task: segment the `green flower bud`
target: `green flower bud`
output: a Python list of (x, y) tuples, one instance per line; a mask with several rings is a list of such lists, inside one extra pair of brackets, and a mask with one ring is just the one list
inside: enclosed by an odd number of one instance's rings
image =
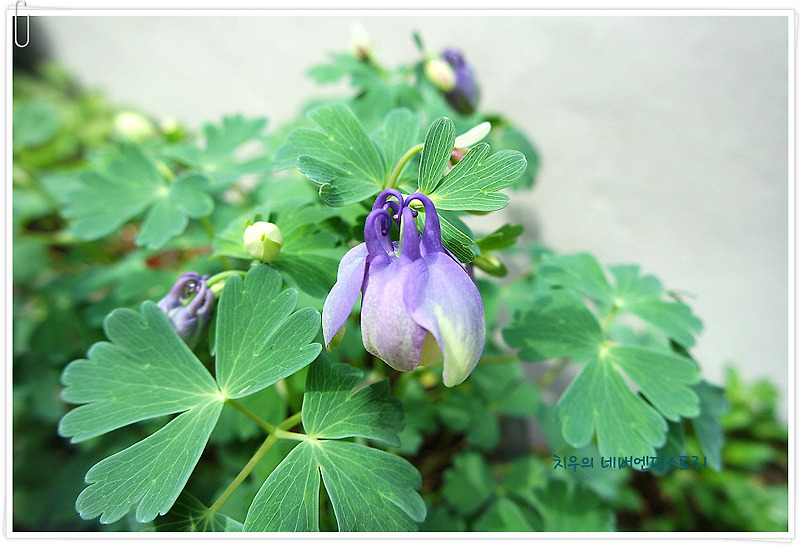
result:
[(278, 227), (274, 224), (269, 222), (259, 221), (247, 227), (244, 233), (244, 242), (247, 252), (255, 259), (265, 263), (273, 261), (278, 255), (283, 243), (283, 237)]

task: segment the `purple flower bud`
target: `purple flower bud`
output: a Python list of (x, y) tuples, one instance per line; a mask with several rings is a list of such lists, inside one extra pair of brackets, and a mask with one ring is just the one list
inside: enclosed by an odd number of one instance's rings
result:
[(445, 48), (442, 53), (442, 57), (450, 66), (455, 74), (455, 84), (453, 88), (444, 95), (446, 99), (453, 109), (462, 114), (467, 115), (473, 113), (476, 109), (480, 94), (479, 88), (472, 68), (465, 62), (463, 57), (460, 52), (450, 48)]
[[(442, 245), (438, 213), (427, 195), (417, 193), (404, 198), (397, 190), (391, 189), (380, 193), (365, 223), (365, 243), (352, 248), (340, 262), (336, 283), (324, 303), (322, 318), (324, 339), (327, 346), (345, 323), (360, 293), (362, 294), (361, 319), (362, 338), (365, 348), (397, 370), (410, 371), (421, 365), (431, 364), (443, 356), (444, 362), (443, 382), (448, 387), (462, 383), (474, 368), (482, 352), (485, 341), (485, 325), (483, 305), (477, 287), (465, 268)], [(416, 213), (409, 205), (414, 201), (422, 202), (426, 217), (421, 235), (414, 220)], [(389, 237), (393, 221), (400, 223), (401, 242), (392, 242)]]
[(206, 284), (209, 275), (200, 276), (197, 272), (188, 272), (180, 276), (169, 292), (157, 305), (167, 316), (181, 339), (191, 348), (197, 344), (211, 318), (215, 300), (214, 294)]

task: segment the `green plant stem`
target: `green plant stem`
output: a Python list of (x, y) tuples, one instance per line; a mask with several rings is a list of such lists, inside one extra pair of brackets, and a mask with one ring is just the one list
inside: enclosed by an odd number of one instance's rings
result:
[(278, 437), (274, 435), (270, 435), (251, 458), (240, 472), (213, 504), (209, 508), (209, 513), (216, 513), (253, 470), (258, 463), (274, 445), (277, 441)]
[(275, 434), (277, 427), (274, 425), (261, 418), (251, 411), (236, 401), (231, 399), (226, 399), (225, 402), (240, 412), (253, 421), (270, 434)]
[(278, 429), (284, 430), (284, 431), (288, 430), (297, 425), (302, 421), (302, 412), (297, 412), (288, 418), (278, 425)]
[(310, 438), (305, 434), (292, 432), (283, 430), (279, 428), (275, 432), (275, 437), (281, 439), (291, 439), (300, 441), (304, 441)]
[(604, 319), (601, 326), (602, 332), (606, 332), (619, 309), (619, 307), (615, 304), (614, 304)]
[[(301, 413), (298, 412), (285, 420), (276, 427), (274, 425), (272, 432), (226, 489), (208, 509), (209, 514), (216, 513), (230, 497), (279, 439), (284, 438), (300, 440), (304, 440), (308, 437), (301, 434), (285, 431), (300, 423), (302, 419)], [(247, 410), (237, 403), (234, 408)], [(248, 410), (246, 415), (252, 418), (254, 415)], [(268, 422), (258, 419), (265, 424)], [(230, 403), (236, 401), (226, 400)]]
[(561, 358), (551, 367), (546, 371), (538, 381), (537, 384), (540, 388), (547, 388), (557, 379), (569, 363), (571, 361), (567, 358)]
[(216, 284), (222, 281), (226, 280), (230, 277), (234, 275), (238, 275), (244, 277), (247, 272), (243, 270), (237, 270), (229, 269), (222, 272), (216, 274), (210, 277), (206, 282), (208, 287), (212, 287)]
[[(215, 239), (215, 231), (213, 225), (208, 216), (200, 218), (200, 220), (211, 242)], [(224, 256), (219, 257), (223, 267), (227, 270), (231, 270), (232, 266), (228, 257)]]
[(215, 235), (215, 231), (213, 225), (208, 216), (200, 218), (200, 220), (208, 236), (213, 241)]
[(402, 170), (405, 165), (412, 157), (423, 149), (424, 144), (420, 143), (409, 149), (400, 159), (392, 172), (384, 189), (393, 188), (397, 181)]

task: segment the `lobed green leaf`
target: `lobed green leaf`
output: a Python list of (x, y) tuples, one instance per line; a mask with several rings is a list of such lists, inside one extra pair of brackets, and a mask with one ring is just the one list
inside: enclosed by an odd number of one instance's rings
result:
[(421, 477), (416, 468), (401, 457), (358, 444), (336, 441), (321, 441), (316, 446), (319, 465), (324, 483), (334, 509), (339, 531), (344, 532), (364, 532), (415, 531), (418, 523), (424, 520), (426, 512), (425, 504), (417, 492), (421, 485)]
[(203, 142), (175, 147), (167, 151), (167, 156), (191, 167), (208, 176), (211, 181), (210, 189), (216, 192), (229, 186), (244, 175), (263, 173), (269, 169), (272, 160), (260, 150), (245, 158), (241, 158), (239, 152), (246, 144), (263, 141), (263, 132), (267, 122), (266, 118), (257, 118), (249, 119), (239, 114), (232, 116), (225, 116), (219, 124), (207, 123), (202, 128)]
[(539, 270), (539, 277), (554, 286), (562, 287), (590, 297), (601, 303), (612, 303), (614, 296), (614, 291), (595, 257), (588, 253), (580, 253), (573, 255), (547, 255)]
[(170, 509), (186, 483), (200, 456), (221, 411), (222, 401), (218, 400), (192, 409), (180, 415), (155, 433), (128, 448), (101, 461), (87, 472), (86, 480), (90, 485), (77, 497), (76, 508), (83, 519), (91, 519), (100, 516), (100, 522), (105, 524), (117, 521), (130, 511), (132, 506), (136, 506), (136, 519), (141, 522), (148, 522), (165, 513)]
[(491, 471), (481, 455), (474, 452), (466, 452), (454, 457), (452, 466), (445, 471), (443, 475), (442, 494), (447, 501), (463, 515), (470, 516), (477, 512), (486, 502), (492, 494), (494, 489), (494, 482)]
[(326, 364), (322, 362), (314, 362), (309, 370), (303, 404), (303, 424), (307, 433), (318, 438), (336, 439), (357, 436), (383, 441), (393, 446), (399, 446), (400, 442), (397, 433), (404, 428), (402, 403), (391, 396), (388, 379), (357, 389), (366, 379), (366, 373), (342, 363)]
[(72, 222), (70, 229), (75, 235), (84, 239), (91, 240), (110, 234), (147, 209), (157, 197), (167, 195), (168, 188), (152, 162), (136, 144), (123, 142), (101, 159), (101, 165), (95, 170), (85, 171), (80, 174), (79, 183), (61, 197), (63, 205), (62, 214)]
[(342, 103), (317, 107), (307, 115), (317, 124), (318, 129), (302, 128), (296, 129), (290, 133), (285, 144), (276, 153), (277, 168), (296, 166), (313, 181), (321, 185), (320, 196), (328, 205), (337, 207), (360, 201), (377, 193), (384, 185), (385, 169), (381, 155), (354, 114)]
[(513, 183), (525, 169), (526, 161), (522, 153), (511, 150), (499, 151), (489, 157), (489, 144), (481, 143), (472, 148), (453, 168), (429, 195), (437, 209), (448, 210), (492, 211), (503, 208), (508, 202), (508, 196), (498, 192)]
[(452, 120), (444, 116), (435, 120), (428, 129), (425, 139), (420, 161), (418, 181), (418, 191), (430, 195), (437, 187), (447, 164), (451, 156), (456, 135), (455, 126)]
[(319, 330), (319, 313), (309, 307), (292, 313), (298, 296), (293, 289), (282, 291), (280, 273), (268, 266), (257, 266), (249, 271), (244, 281), (236, 275), (227, 281), (221, 295), (217, 312), (217, 369), (220, 389), (207, 370), (181, 340), (164, 313), (153, 302), (145, 302), (140, 313), (126, 309), (116, 310), (108, 316), (104, 327), (110, 342), (101, 342), (90, 348), (87, 358), (70, 363), (63, 375), (65, 401), (84, 405), (70, 411), (61, 421), (59, 433), (80, 441), (144, 419), (182, 412), (175, 419), (145, 439), (101, 461), (90, 469), (86, 477), (89, 486), (78, 497), (76, 508), (85, 519), (99, 516), (102, 523), (117, 521), (135, 506), (137, 519), (145, 523), (167, 512), (180, 494), (199, 458), (219, 417), (225, 398), (240, 398), (265, 388), (303, 367), (320, 353), (321, 345), (310, 342)]
[(319, 330), (319, 313), (310, 307), (293, 312), (297, 301), (297, 290), (291, 289), (281, 290), (281, 277), (277, 270), (267, 265), (260, 265), (251, 269), (244, 280), (237, 276), (230, 277), (223, 288), (217, 314), (216, 348), (217, 362), (217, 379), (221, 392), (228, 398), (237, 399), (260, 390), (286, 377), (304, 367), (316, 357), (322, 349), (320, 344), (311, 342)]
[(404, 154), (419, 142), (420, 133), (421, 115), (412, 113), (409, 109), (395, 109), (388, 114), (379, 128), (371, 134), (371, 139), (380, 151), (385, 169), (386, 181), (392, 171)]
[[(600, 454), (604, 456), (634, 455), (639, 456), (655, 456), (654, 448), (662, 446), (666, 440), (667, 425), (664, 416), (676, 422), (682, 416), (697, 416), (699, 412), (698, 400), (690, 386), (700, 379), (693, 362), (671, 355), (636, 347), (613, 346), (601, 350), (597, 356), (591, 358), (561, 396), (557, 404), (558, 414), (564, 439), (573, 446), (578, 447), (588, 444), (595, 433)], [(631, 390), (620, 372), (624, 372), (635, 382), (639, 382), (640, 391), (651, 400), (656, 409)]]
[(615, 530), (615, 515), (608, 507), (601, 507), (599, 499), (585, 488), (573, 483), (567, 483), (563, 481), (551, 481), (545, 488), (535, 491), (536, 501), (533, 505), (540, 514), (544, 524), (544, 532), (606, 532)]
[(67, 366), (62, 376), (65, 387), (62, 397), (66, 402), (83, 405), (68, 412), (58, 425), (61, 436), (72, 437), (72, 442), (79, 442), (144, 419), (167, 415), (206, 405), (218, 400), (217, 387), (211, 375), (177, 335), (168, 319), (153, 302), (143, 302), (140, 312), (127, 309), (118, 309), (108, 315), (104, 323), (104, 329), (110, 342), (100, 342), (91, 347), (86, 359), (75, 360)]
[(582, 361), (596, 354), (604, 338), (601, 328), (595, 317), (575, 295), (567, 291), (553, 290), (537, 298), (522, 311), (518, 311), (510, 325), (503, 330), (503, 337), (509, 346), (521, 348), (520, 358), (532, 362), (567, 356)]

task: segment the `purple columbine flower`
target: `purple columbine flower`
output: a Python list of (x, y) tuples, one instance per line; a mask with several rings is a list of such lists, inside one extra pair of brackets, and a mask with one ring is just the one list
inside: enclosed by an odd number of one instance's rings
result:
[(458, 112), (465, 115), (469, 115), (475, 111), (479, 99), (480, 93), (476, 78), (472, 69), (465, 61), (461, 53), (451, 48), (445, 48), (442, 53), (442, 58), (450, 65), (454, 72), (455, 76), (455, 85), (451, 90), (445, 93), (445, 97), (448, 103)]
[(188, 272), (180, 276), (169, 292), (157, 305), (167, 316), (181, 339), (191, 348), (197, 344), (205, 328), (211, 319), (215, 298), (213, 293), (206, 283), (208, 275), (201, 276), (195, 272)]
[[(337, 281), (325, 301), (321, 318), (326, 347), (345, 323), (358, 297), (362, 292), (361, 319), (362, 338), (365, 348), (397, 370), (410, 371), (421, 365), (431, 364), (443, 356), (444, 362), (443, 382), (449, 388), (464, 381), (474, 368), (483, 350), (485, 339), (485, 325), (483, 305), (477, 287), (463, 266), (442, 244), (438, 214), (431, 200), (425, 194), (415, 193), (404, 199), (398, 190), (388, 189), (379, 195), (365, 223), (365, 242), (353, 248), (343, 258), (338, 268)], [(416, 214), (409, 205), (418, 200), (425, 208), (425, 224), (421, 235), (414, 221)], [(391, 242), (389, 235), (393, 221), (398, 221), (401, 231), (401, 242)]]

